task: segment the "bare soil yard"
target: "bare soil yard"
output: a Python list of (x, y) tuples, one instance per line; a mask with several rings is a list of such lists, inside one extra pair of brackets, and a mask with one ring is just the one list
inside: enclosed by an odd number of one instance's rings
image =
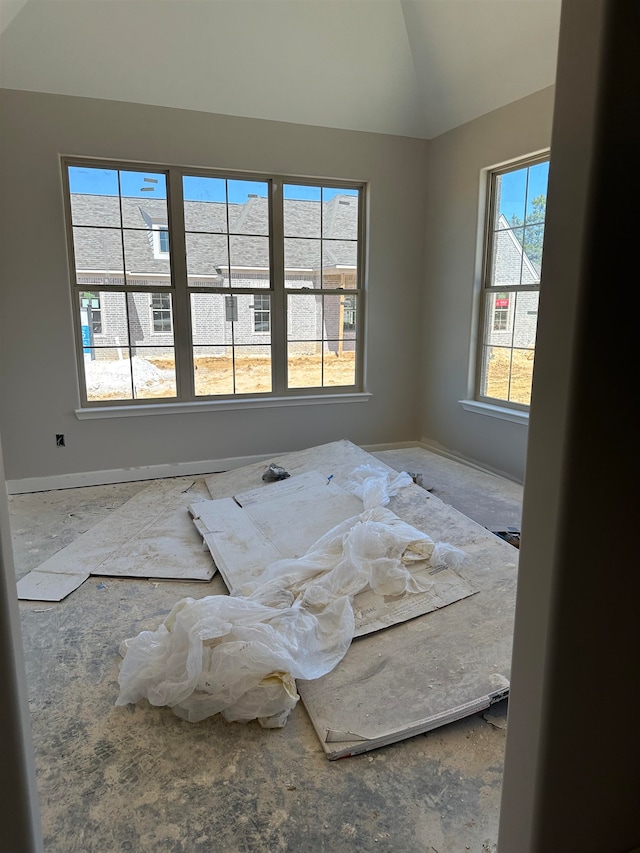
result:
[[(263, 393), (271, 392), (271, 361), (265, 358), (236, 358), (235, 366), (231, 358), (203, 357), (195, 361), (195, 388), (197, 396)], [(512, 361), (510, 350), (495, 348), (488, 365), (486, 395), (529, 405), (534, 351), (514, 350)], [(296, 356), (289, 359), (289, 386), (295, 388), (333, 387), (354, 385), (355, 381), (355, 357), (353, 353), (344, 353), (340, 356), (325, 352), (324, 361), (320, 355)], [(89, 400), (130, 399), (130, 367), (128, 359), (118, 362), (91, 362), (87, 370)], [(176, 392), (173, 363), (165, 358), (134, 359), (134, 373), (136, 380), (136, 397), (140, 399), (174, 397)], [(509, 387), (509, 371), (511, 367), (511, 383)]]
[[(486, 395), (503, 399), (508, 399), (513, 402), (529, 405), (531, 394), (531, 387), (534, 359), (534, 350), (514, 350), (511, 362), (511, 351), (503, 348), (494, 348), (488, 367)], [(509, 387), (509, 370), (511, 366), (511, 383)]]
[[(236, 393), (267, 393), (271, 391), (271, 361), (264, 358), (236, 358), (235, 365), (231, 358), (205, 357), (195, 360), (195, 388), (197, 396), (224, 395)], [(293, 388), (351, 385), (355, 384), (355, 355), (349, 352), (339, 356), (332, 353), (324, 353), (324, 363), (321, 356), (297, 356), (289, 359), (289, 385)], [(134, 375), (136, 379), (136, 399), (164, 398), (176, 396), (173, 362), (167, 359), (150, 357), (144, 360), (134, 358)], [(131, 399), (125, 389), (130, 384), (128, 359), (120, 362), (103, 363), (96, 361), (91, 363), (91, 373), (97, 378), (93, 385), (87, 370), (89, 400)], [(114, 364), (122, 369), (116, 373), (113, 369)]]

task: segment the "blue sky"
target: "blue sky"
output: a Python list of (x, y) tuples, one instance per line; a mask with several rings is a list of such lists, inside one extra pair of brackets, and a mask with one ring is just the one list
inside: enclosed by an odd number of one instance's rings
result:
[[(69, 170), (69, 180), (71, 193), (76, 193), (117, 196), (118, 192), (118, 171), (93, 168), (71, 166)], [(130, 197), (166, 199), (166, 179), (163, 173), (129, 171), (120, 171), (120, 187), (122, 195)], [(191, 176), (186, 176), (183, 180), (183, 190), (185, 199), (190, 200), (224, 202), (226, 196), (225, 179)], [(236, 180), (227, 180), (229, 200), (234, 203), (243, 203), (251, 193), (266, 198), (268, 189), (267, 182)], [(284, 185), (284, 199), (320, 200), (320, 188), (294, 185)], [(357, 190), (323, 187), (322, 192), (324, 201), (328, 201), (337, 194), (357, 195)]]
[(527, 184), (527, 168), (505, 173), (500, 176), (501, 188), (501, 197), (500, 210), (510, 222), (512, 215), (516, 215), (520, 220), (524, 221), (525, 199), (528, 212), (531, 208), (531, 200), (539, 195), (546, 195), (549, 165), (549, 161), (528, 168), (528, 186)]

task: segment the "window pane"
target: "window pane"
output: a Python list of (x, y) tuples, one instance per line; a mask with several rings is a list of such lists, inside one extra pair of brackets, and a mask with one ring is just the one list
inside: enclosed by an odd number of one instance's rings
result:
[(549, 161), (534, 165), (529, 168), (529, 178), (527, 194), (526, 217), (526, 223), (543, 222), (545, 218), (547, 189), (549, 166)]
[(286, 238), (284, 242), (285, 287), (292, 288), (317, 288), (319, 284), (321, 261), (321, 240)]
[(229, 233), (236, 234), (269, 235), (268, 199), (268, 183), (262, 182), (235, 180), (228, 180), (229, 211)]
[(192, 335), (194, 345), (233, 345), (232, 325), (226, 318), (226, 303), (224, 294), (213, 294), (191, 293), (191, 302)]
[[(346, 347), (343, 352), (339, 353), (339, 348), (343, 341), (329, 341), (323, 357), (324, 358), (323, 369), (323, 386), (351, 386), (355, 384), (356, 370), (355, 353), (354, 349), (349, 350)], [(351, 342), (352, 347), (355, 342)]]
[[(171, 317), (171, 303), (170, 294), (153, 294), (146, 292), (127, 293), (128, 323), (130, 344), (134, 355), (136, 354), (136, 347), (152, 347), (174, 345)], [(168, 330), (164, 332), (160, 330), (162, 325), (168, 326)], [(154, 325), (156, 320), (161, 320), (157, 330)], [(168, 324), (164, 321), (168, 320)]]
[(227, 222), (226, 193), (226, 180), (222, 178), (213, 178), (194, 176), (183, 176), (183, 187), (185, 227), (186, 231), (220, 233), (226, 233), (228, 229)]
[(269, 327), (258, 331), (255, 327), (255, 298), (262, 304), (268, 324), (270, 311), (269, 295), (241, 294), (214, 294), (192, 293), (191, 297), (196, 393), (200, 395), (243, 393), (262, 393), (271, 391), (271, 336)]
[(527, 185), (527, 168), (522, 168), (496, 176), (495, 183), (495, 219), (493, 225), (494, 230), (500, 228), (523, 224), (525, 215), (525, 205)]
[(512, 350), (508, 348), (492, 346), (484, 346), (482, 353), (481, 380), (481, 395), (503, 400), (509, 400), (509, 391), (511, 368), (511, 356)]
[(154, 236), (141, 231), (125, 230), (123, 234), (125, 255), (125, 264), (127, 284), (138, 286), (167, 286), (171, 285), (170, 276), (170, 262), (168, 256), (160, 257), (159, 254), (154, 254), (153, 240)]
[(325, 342), (323, 349), (323, 385), (353, 385), (355, 381), (355, 366), (356, 340), (355, 325), (350, 329), (345, 331), (345, 302), (349, 315), (347, 319), (355, 324), (355, 294), (350, 296), (332, 295), (323, 297), (323, 338)]
[(484, 343), (491, 346), (505, 347), (511, 347), (513, 340), (513, 323), (516, 295), (515, 291), (489, 292), (485, 294), (485, 317), (484, 321), (485, 337)]
[(322, 296), (309, 294), (301, 295), (291, 295), (287, 296), (287, 314), (288, 340), (293, 341), (318, 341), (322, 340)]
[(120, 191), (122, 199), (122, 212), (123, 228), (139, 228), (150, 230), (153, 224), (167, 224), (167, 207), (166, 176), (160, 173), (120, 170)]
[(320, 238), (322, 233), (321, 220), (321, 187), (290, 185), (285, 184), (283, 188), (283, 203), (284, 233), (286, 237), (301, 237)]
[(287, 362), (288, 388), (322, 387), (322, 346), (321, 342), (288, 343), (288, 357)]
[[(232, 272), (232, 286), (246, 287), (269, 286), (269, 243), (268, 238), (256, 237), (232, 236), (230, 240), (230, 256)], [(259, 273), (259, 276), (254, 276), (253, 273)]]
[(544, 231), (544, 224), (528, 226), (523, 229), (524, 250), (522, 276), (522, 284), (539, 283), (541, 268)]
[(323, 288), (350, 287), (356, 287), (357, 269), (357, 243), (350, 241), (323, 240)]
[(68, 170), (72, 224), (77, 225), (111, 227), (120, 227), (121, 221), (117, 171), (86, 167), (76, 167), (70, 166)]
[(237, 346), (234, 351), (235, 393), (267, 393), (272, 391), (271, 354), (270, 346)]
[(513, 295), (515, 300), (513, 346), (520, 348), (528, 348), (533, 349), (535, 346), (537, 326), (539, 291), (518, 292)]
[(323, 238), (356, 240), (358, 232), (358, 190), (332, 189), (324, 187), (322, 191), (323, 205)]
[(530, 404), (532, 379), (534, 362), (534, 349), (514, 349), (512, 353), (511, 377), (508, 401), (528, 405)]
[(495, 232), (493, 239), (493, 247), (492, 266), (490, 282), (492, 286), (518, 286), (521, 282), (523, 256), (522, 245), (524, 229), (518, 228)]
[(175, 353), (173, 347), (136, 347), (132, 362), (135, 398), (140, 399), (176, 397)]
[(92, 401), (121, 400), (129, 400), (133, 399), (130, 353), (127, 347), (121, 348), (101, 348), (84, 348), (84, 369), (87, 400)]
[(226, 235), (216, 235), (188, 233), (186, 239), (187, 268), (190, 286), (229, 286), (228, 273), (228, 241)]
[(224, 347), (202, 346), (193, 346), (195, 390), (196, 396), (229, 395), (234, 393), (233, 370), (233, 361), (230, 349)]
[(79, 301), (79, 311), (83, 348), (92, 347), (123, 348), (128, 350), (129, 344), (127, 313), (124, 294), (110, 291), (101, 291), (97, 292), (100, 316), (100, 333), (96, 332), (91, 322), (93, 307), (88, 306), (87, 291), (80, 291), (78, 295)]
[(114, 275), (123, 276), (123, 252), (121, 231), (116, 229), (98, 228), (73, 227), (73, 236), (76, 274), (90, 271), (96, 279), (95, 283), (107, 283), (108, 279)]

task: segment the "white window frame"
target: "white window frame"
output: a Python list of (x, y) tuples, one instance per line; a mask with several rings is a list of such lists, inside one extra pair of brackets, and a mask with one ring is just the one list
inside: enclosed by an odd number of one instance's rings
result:
[[(205, 405), (228, 408), (254, 401), (257, 405), (294, 405), (312, 402), (365, 399), (370, 396), (364, 389), (364, 318), (366, 207), (366, 184), (361, 182), (208, 169), (63, 156), (61, 160), (79, 383), (80, 408), (75, 411), (78, 417), (99, 417), (102, 409), (109, 418), (109, 409), (120, 414), (149, 413), (153, 411), (201, 411)], [(107, 400), (88, 400), (86, 389), (82, 339), (77, 304), (79, 290), (88, 286), (77, 282), (68, 167), (75, 167), (164, 174), (166, 178), (168, 222), (150, 222), (150, 236), (154, 258), (169, 259), (171, 271), (166, 290), (171, 294), (177, 393), (172, 397)], [(354, 384), (340, 386), (328, 385), (301, 387), (287, 387), (287, 294), (300, 294), (300, 289), (286, 286), (284, 264), (283, 189), (284, 184), (357, 191), (358, 216), (357, 247), (357, 284), (353, 292), (357, 300), (356, 361)], [(217, 275), (195, 287), (188, 284), (182, 182), (184, 176), (219, 178), (267, 183), (269, 190), (269, 210), (270, 286), (266, 288), (234, 287), (232, 294)], [(270, 295), (270, 341), (272, 352), (272, 391), (250, 394), (195, 395), (192, 338), (196, 330), (196, 315), (192, 315), (189, 307), (190, 293), (217, 293), (235, 295), (256, 293)], [(134, 275), (127, 272), (124, 284), (108, 283), (94, 286), (94, 290), (128, 294), (146, 289), (133, 281)], [(170, 252), (162, 252), (159, 231), (168, 229)], [(326, 296), (343, 294), (343, 288), (323, 287), (316, 294)]]
[[(481, 283), (479, 298), (477, 347), (475, 355), (475, 376), (472, 400), (460, 401), (466, 410), (484, 413), (523, 423), (527, 420), (530, 405), (498, 397), (492, 397), (482, 393), (482, 381), (484, 348), (490, 332), (502, 331), (494, 329), (496, 312), (495, 301), (491, 312), (487, 311), (487, 300), (496, 298), (497, 294), (506, 294), (509, 301), (506, 331), (512, 330), (515, 322), (513, 307), (516, 293), (540, 292), (540, 282), (509, 286), (502, 282), (495, 284), (491, 280), (493, 265), (493, 247), (496, 195), (496, 179), (504, 174), (525, 169), (550, 160), (549, 149), (487, 170), (484, 175), (484, 190), (486, 197), (482, 252)], [(511, 346), (504, 349), (520, 349), (513, 346), (513, 340)]]

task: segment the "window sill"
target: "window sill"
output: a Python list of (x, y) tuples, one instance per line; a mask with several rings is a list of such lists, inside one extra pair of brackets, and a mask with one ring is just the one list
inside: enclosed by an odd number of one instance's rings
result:
[(523, 411), (506, 407), (472, 400), (460, 400), (459, 402), (463, 408), (467, 411), (513, 422), (528, 427), (529, 415), (528, 411)]
[(316, 405), (341, 403), (368, 402), (372, 394), (367, 392), (356, 392), (352, 393), (312, 395), (282, 397), (209, 400), (200, 402), (106, 406), (79, 408), (74, 411), (78, 420), (157, 415), (196, 413), (233, 410)]

